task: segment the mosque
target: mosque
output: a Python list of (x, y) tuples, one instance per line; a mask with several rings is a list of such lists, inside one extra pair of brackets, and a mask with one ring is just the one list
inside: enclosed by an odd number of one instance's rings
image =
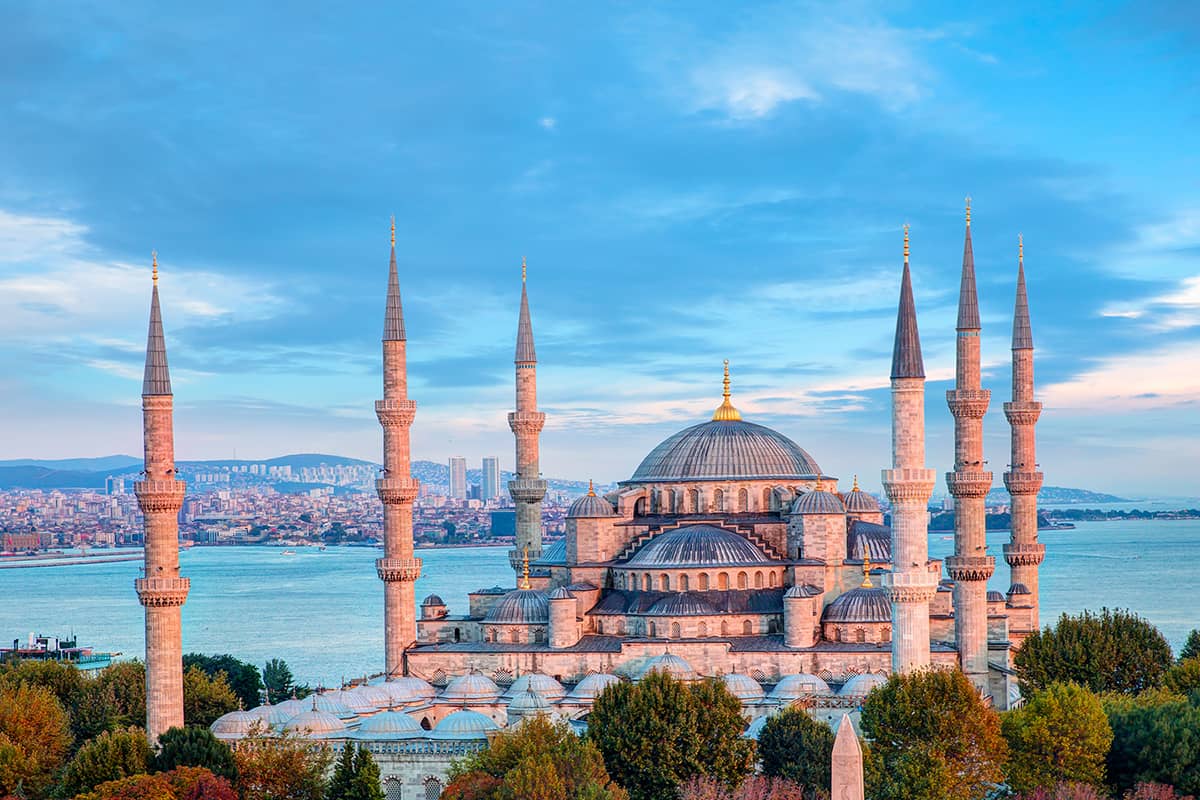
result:
[[(517, 509), (517, 545), (509, 554), (517, 585), (471, 591), (466, 609), (451, 609), (433, 594), (416, 606), (413, 586), (422, 566), (413, 551), (412, 506), (419, 486), (411, 474), (409, 435), (417, 410), (407, 391), (406, 339), (393, 230), (383, 338), (383, 398), (375, 404), (384, 435), (384, 471), (376, 486), (384, 508), (384, 553), (375, 566), (384, 586), (385, 673), (375, 679), (315, 696), (228, 715), (212, 725), (215, 734), (234, 743), (256, 724), (326, 740), (336, 749), (355, 741), (368, 747), (380, 762), (388, 798), (438, 797), (449, 760), (484, 745), (492, 731), (544, 712), (583, 728), (594, 698), (608, 685), (661, 669), (685, 680), (719, 677), (742, 701), (750, 737), (773, 712), (795, 704), (832, 723), (858, 708), (867, 692), (893, 672), (959, 667), (998, 709), (1018, 699), (1010, 654), (1038, 624), (1038, 569), (1045, 551), (1037, 539), (1037, 492), (1043, 480), (1035, 462), (1034, 428), (1042, 406), (1033, 398), (1033, 346), (1020, 245), (1012, 344), (1013, 398), (1003, 406), (1012, 431), (1011, 463), (1003, 478), (1012, 499), (1012, 535), (1002, 551), (1012, 573), (1007, 594), (986, 590), (996, 565), (986, 546), (984, 499), (993, 482), (982, 453), (982, 420), (991, 399), (980, 380), (980, 327), (968, 202), (956, 337), (956, 382), (945, 398), (955, 421), (955, 468), (943, 477), (955, 502), (955, 551), (943, 561), (928, 558), (928, 504), (937, 476), (925, 466), (925, 378), (910, 271), (907, 225), (891, 374), (893, 460), (881, 476), (889, 504), (888, 516), (874, 497), (823, 472), (816, 458), (784, 434), (744, 418), (735, 406), (726, 362), (723, 396), (712, 415), (664, 439), (614, 491), (600, 496), (591, 490), (570, 506), (565, 539), (543, 547), (541, 505), (547, 487), (538, 468), (538, 446), (546, 415), (537, 406), (537, 361), (524, 266), (515, 353), (516, 404), (507, 419), (516, 439), (516, 476), (508, 485)], [(178, 573), (175, 520), (184, 489), (173, 473), (170, 389), (156, 283), (153, 294), (143, 405), (145, 410), (147, 479), (135, 487), (146, 515), (146, 576), (137, 587), (147, 611), (148, 728), (152, 738), (182, 719), (178, 614), (189, 585)]]

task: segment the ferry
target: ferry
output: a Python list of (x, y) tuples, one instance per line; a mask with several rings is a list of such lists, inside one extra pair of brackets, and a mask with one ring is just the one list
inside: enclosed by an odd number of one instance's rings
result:
[(284, 549), (281, 553), (282, 556), (296, 556), (296, 551), (291, 549)]
[(44, 661), (57, 661), (71, 664), (81, 670), (90, 672), (103, 670), (122, 654), (118, 652), (96, 652), (92, 646), (79, 646), (76, 639), (62, 639), (58, 637), (37, 635), (30, 633), (27, 640), (23, 645), (19, 639), (14, 639), (11, 647), (0, 647), (0, 661), (10, 659)]

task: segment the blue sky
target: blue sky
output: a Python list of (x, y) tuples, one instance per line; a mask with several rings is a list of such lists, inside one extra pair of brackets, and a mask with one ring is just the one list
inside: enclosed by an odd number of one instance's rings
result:
[(177, 7), (132, 3), (7, 8), (0, 43), (0, 457), (59, 457), (140, 452), (139, 392), (152, 249), (158, 248), (180, 458), (255, 457), (316, 450), (377, 459), (382, 440), (370, 403), (377, 397), (389, 216), (395, 214), (417, 420), (413, 432), (415, 457), (513, 455), (508, 427), (521, 255), (526, 255), (544, 411), (543, 470), (550, 475), (620, 480), (661, 437), (708, 416), (719, 401), (721, 359), (731, 359), (735, 402), (746, 416), (792, 435), (830, 473), (876, 488), (889, 458), (888, 372), (904, 222), (911, 222), (916, 295), (928, 374), (929, 466), (945, 471), (952, 461), (951, 421), (943, 399), (952, 367), (964, 195), (972, 195), (986, 381), (993, 393), (984, 446), (998, 478), (1007, 462), (1010, 329), (1019, 231), (1024, 233), (1043, 414), (1039, 455), (1048, 482), (1137, 494), (1192, 494), (1200, 439), (1200, 11), (1194, 3), (993, 4), (976, 13), (959, 3), (412, 4), (408, 7), (225, 4)]

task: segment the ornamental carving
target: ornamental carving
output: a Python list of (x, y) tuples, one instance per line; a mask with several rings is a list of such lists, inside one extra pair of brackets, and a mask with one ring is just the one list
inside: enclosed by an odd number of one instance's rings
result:
[(419, 481), (411, 477), (386, 478), (376, 479), (376, 485), (377, 493), (384, 504), (401, 504), (412, 503), (419, 492)]
[(142, 578), (135, 580), (135, 589), (142, 605), (148, 607), (170, 607), (183, 605), (190, 589), (190, 580), (186, 578)]
[(905, 502), (922, 503), (927, 503), (932, 493), (934, 485), (934, 480), (888, 480), (885, 476), (884, 483), (884, 489), (890, 501), (894, 504), (900, 504)]
[(546, 416), (544, 412), (509, 412), (508, 417), (509, 426), (513, 433), (519, 436), (523, 434), (537, 435), (544, 427)]
[(380, 579), (386, 582), (409, 582), (414, 581), (420, 576), (422, 561), (418, 558), (385, 558), (376, 559), (377, 572)]
[(133, 487), (140, 508), (144, 514), (155, 513), (178, 512), (182, 506), (186, 489), (186, 482), (177, 480), (146, 480), (135, 482)]
[(1005, 473), (1003, 477), (1005, 485), (1011, 495), (1036, 495), (1042, 486), (1043, 478), (1043, 473), (1036, 471), (1013, 471)]
[(1017, 543), (1003, 545), (1004, 558), (1009, 566), (1039, 566), (1045, 558), (1045, 545), (1040, 543)]
[(952, 413), (956, 418), (977, 419), (982, 419), (985, 414), (990, 403), (990, 390), (950, 390), (946, 392), (947, 403)]
[(520, 503), (532, 503), (539, 502), (544, 498), (547, 488), (546, 480), (540, 479), (517, 478), (508, 482), (509, 491), (514, 501)]
[(1004, 412), (1010, 424), (1014, 426), (1033, 426), (1039, 419), (1043, 405), (1039, 402), (1014, 402), (1004, 403)]
[(950, 556), (945, 559), (945, 565), (948, 573), (953, 580), (967, 582), (984, 581), (990, 578), (994, 572), (995, 566), (995, 559), (990, 556)]
[(987, 472), (955, 471), (946, 474), (946, 482), (949, 493), (955, 497), (975, 498), (984, 497), (990, 491), (993, 481), (993, 473)]
[(900, 604), (927, 603), (936, 595), (936, 586), (913, 586), (890, 586), (886, 587), (887, 596), (891, 602)]
[(396, 400), (380, 400), (375, 402), (375, 408), (380, 424), (385, 427), (399, 426), (404, 427), (411, 426), (416, 412), (416, 402), (411, 400)]

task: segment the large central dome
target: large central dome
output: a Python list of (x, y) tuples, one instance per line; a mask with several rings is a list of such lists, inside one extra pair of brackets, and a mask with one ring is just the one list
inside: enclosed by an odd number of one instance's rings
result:
[(821, 469), (809, 454), (789, 438), (767, 427), (737, 419), (715, 419), (688, 428), (669, 437), (652, 450), (640, 464), (628, 483), (709, 480), (816, 479)]

